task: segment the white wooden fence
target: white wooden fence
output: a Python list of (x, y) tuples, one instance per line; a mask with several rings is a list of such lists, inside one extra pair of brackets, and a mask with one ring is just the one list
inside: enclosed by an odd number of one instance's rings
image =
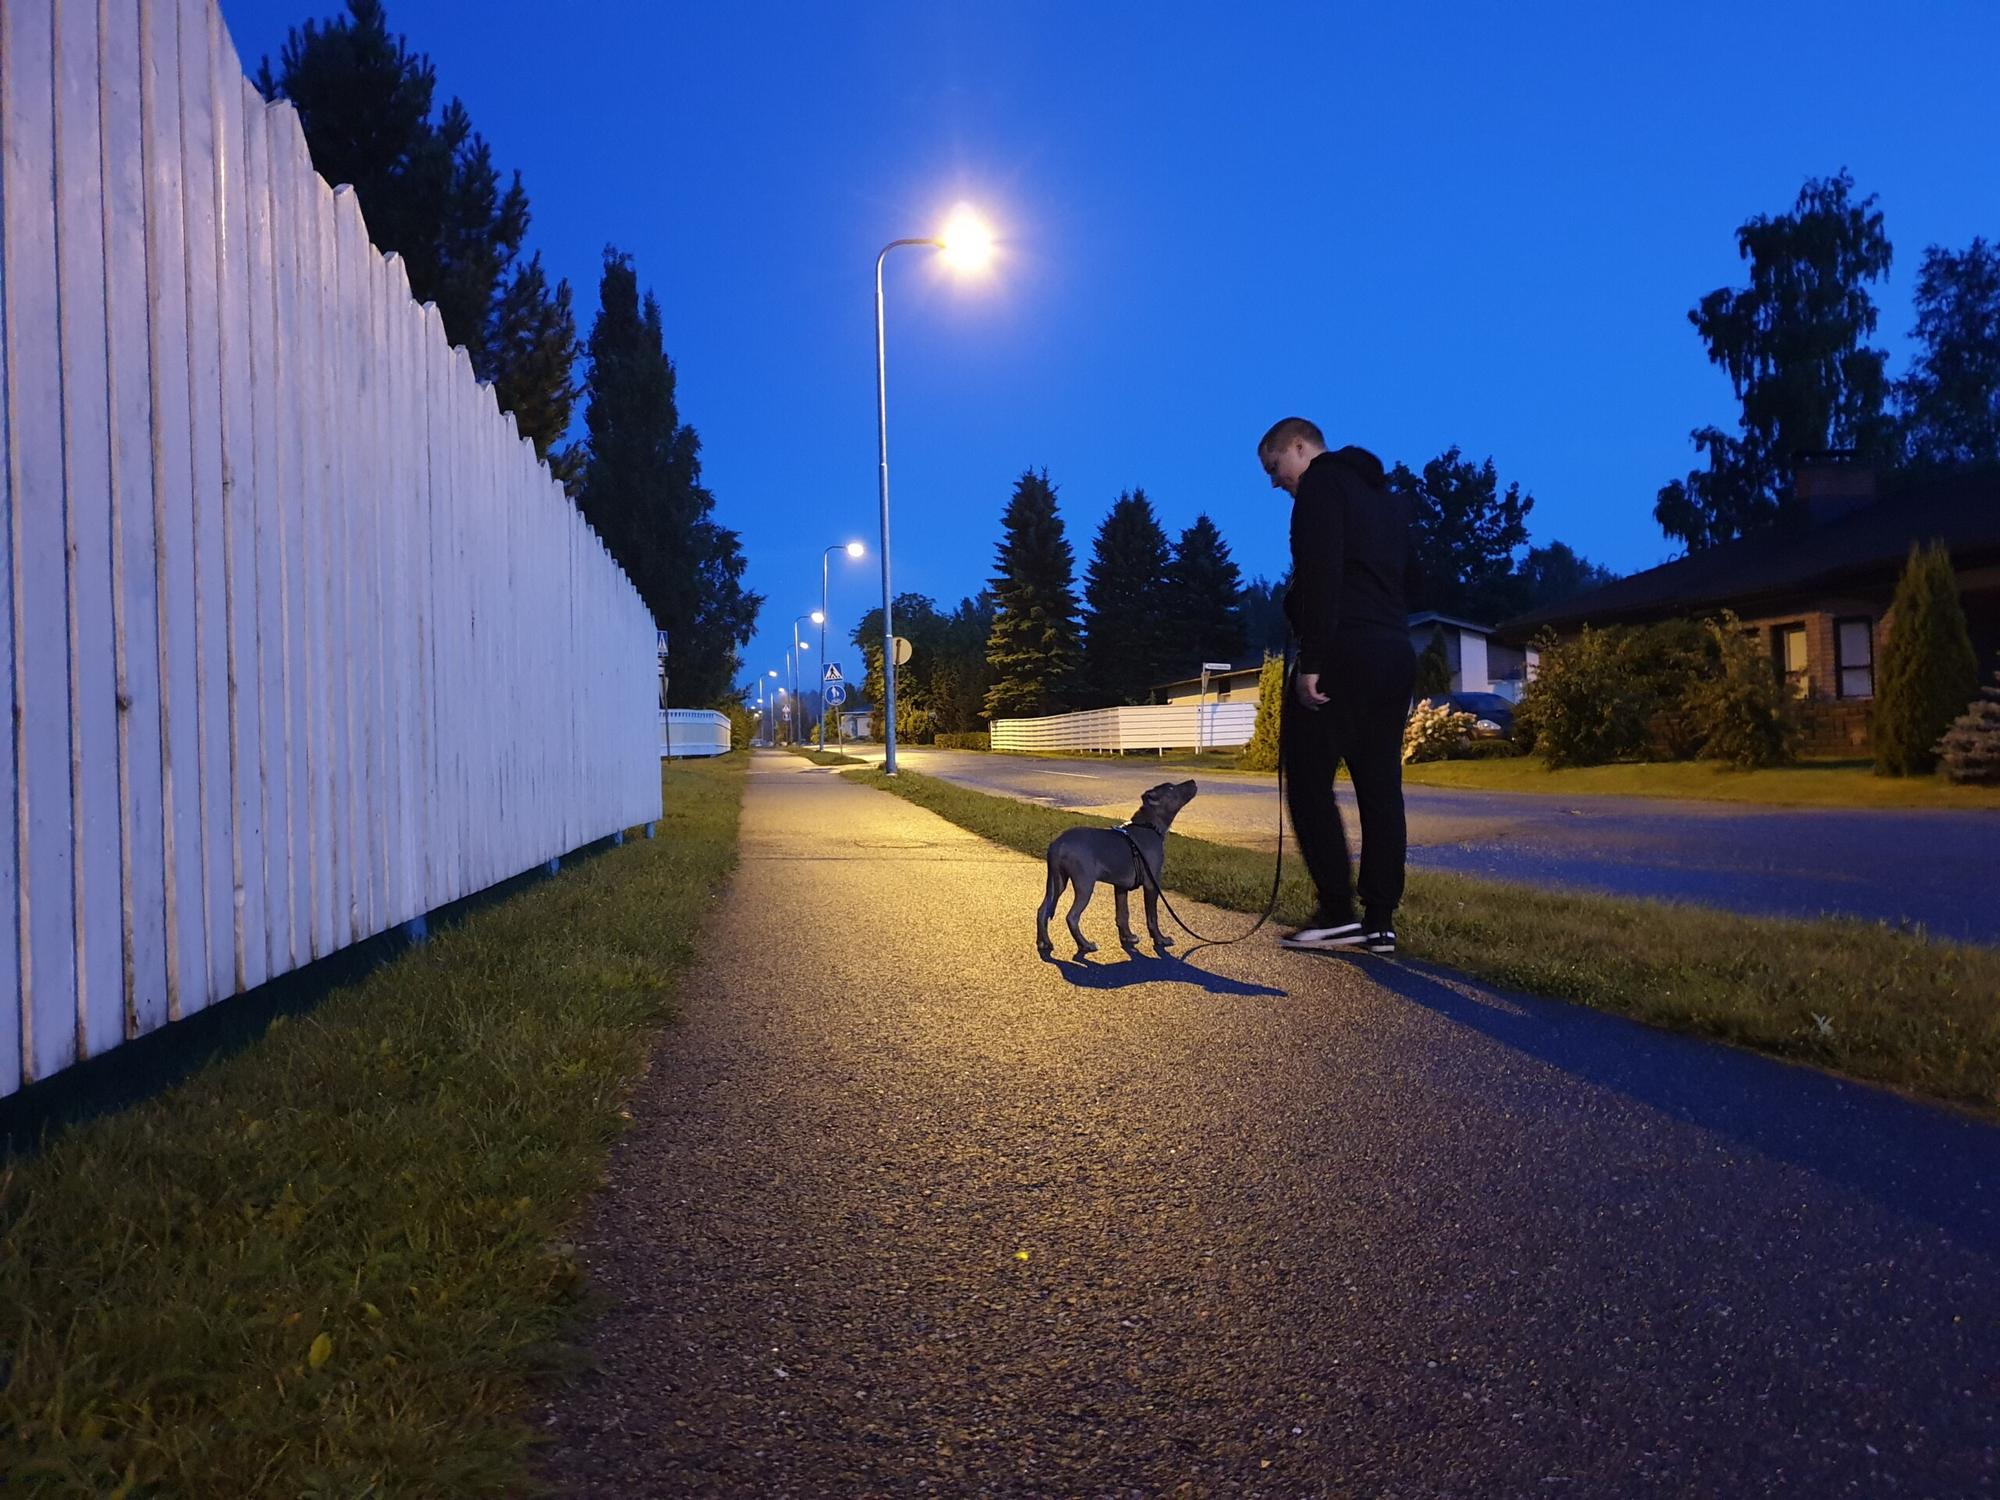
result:
[(990, 746), (995, 751), (1221, 749), (1247, 745), (1255, 724), (1256, 703), (1193, 705), (1130, 706), (1092, 710), (1031, 719), (1000, 719), (990, 725)]
[(715, 710), (661, 709), (660, 713), (660, 741), (659, 752), (661, 757), (709, 757), (727, 753), (731, 748), (731, 725), (727, 715)]
[(355, 196), (316, 177), (293, 109), (263, 103), (244, 77), (213, 0), (0, 0), (0, 654), (14, 713), (0, 746), (0, 1094), (614, 831), (659, 816), (652, 623), (635, 591), (444, 335), (436, 309), (412, 302), (402, 264), (373, 250)]

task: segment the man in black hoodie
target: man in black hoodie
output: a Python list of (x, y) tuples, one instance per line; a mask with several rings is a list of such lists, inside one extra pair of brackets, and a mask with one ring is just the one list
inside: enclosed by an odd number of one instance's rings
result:
[[(1282, 710), (1280, 748), (1291, 820), (1319, 899), (1312, 918), (1280, 942), (1294, 948), (1362, 948), (1375, 953), (1394, 953), (1393, 915), (1403, 893), (1406, 835), (1401, 779), (1402, 738), (1414, 684), (1415, 657), (1408, 630), (1407, 594), (1412, 573), (1409, 502), (1386, 491), (1382, 464), (1372, 453), (1353, 445), (1328, 453), (1319, 427), (1295, 416), (1276, 423), (1259, 443), (1258, 458), (1273, 485), (1294, 495), (1291, 523), (1292, 580), (1284, 607), (1299, 648)], [(1361, 824), (1360, 919), (1334, 787), (1336, 769), (1346, 761)]]

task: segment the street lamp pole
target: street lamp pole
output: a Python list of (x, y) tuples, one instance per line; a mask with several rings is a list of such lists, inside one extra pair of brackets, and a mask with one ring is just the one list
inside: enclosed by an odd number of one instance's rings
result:
[(889, 481), (886, 432), (886, 365), (883, 266), (889, 251), (904, 246), (942, 247), (943, 241), (926, 237), (893, 240), (878, 254), (875, 271), (875, 303), (877, 338), (879, 488), (881, 564), (883, 603), (883, 705), (885, 742), (884, 775), (897, 775), (895, 720), (895, 674), (891, 576)]
[[(845, 550), (850, 557), (860, 558), (865, 550), (859, 541), (852, 541), (844, 544), (834, 544), (823, 549), (822, 566), (822, 602), (819, 614), (820, 634), (820, 659), (822, 675), (825, 671), (826, 651), (825, 633), (828, 616), (828, 573), (830, 554), (837, 550)], [(823, 752), (825, 748), (825, 735), (826, 706), (822, 697), (818, 739), (818, 748)]]
[(883, 285), (883, 265), (890, 250), (905, 246), (921, 246), (942, 250), (965, 270), (982, 265), (991, 251), (991, 237), (977, 218), (961, 208), (942, 237), (919, 237), (891, 240), (878, 254), (875, 270), (881, 564), (883, 597), (883, 706), (885, 730), (884, 775), (897, 775), (895, 723), (895, 672), (891, 577), (889, 483), (886, 430), (886, 348)]
[(791, 628), (791, 643), (796, 652), (793, 682), (794, 706), (794, 742), (802, 737), (803, 720), (802, 716), (803, 654), (807, 644), (799, 638), (798, 626), (816, 618), (823, 618), (821, 612), (815, 611), (795, 618)]

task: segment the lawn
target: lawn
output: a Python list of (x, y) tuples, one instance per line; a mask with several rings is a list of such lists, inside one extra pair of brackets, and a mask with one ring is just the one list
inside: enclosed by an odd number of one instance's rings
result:
[(487, 907), (157, 1098), (77, 1126), (0, 1169), (1, 1488), (53, 1495), (458, 1497), (521, 1494), (530, 1487), (524, 1408), (575, 1319), (579, 1274), (562, 1234), (600, 1178), (631, 1088), (693, 955), (698, 928), (734, 861), (745, 753), (662, 767), (666, 810), (655, 840), (630, 840)]
[[(2000, 1115), (2000, 950), (1926, 941), (1858, 921), (1749, 918), (1695, 907), (1559, 892), (1413, 870), (1397, 927), (1402, 956), (1436, 963), (1515, 990), (1586, 1004), (1663, 1026), (1742, 1045), (1988, 1113)], [(841, 773), (913, 801), (998, 844), (1037, 856), (1062, 828), (1112, 822), (977, 792), (905, 770), (893, 781), (872, 769)], [(1247, 914), (1261, 911), (1270, 895), (1272, 866), (1268, 854), (1170, 835), (1170, 892)], [(1293, 926), (1310, 913), (1313, 893), (1301, 866), (1289, 859), (1275, 918)]]

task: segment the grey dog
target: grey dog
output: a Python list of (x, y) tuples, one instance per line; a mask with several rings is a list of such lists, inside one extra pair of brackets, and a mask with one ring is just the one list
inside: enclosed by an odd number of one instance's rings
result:
[(1158, 950), (1172, 945), (1158, 925), (1156, 889), (1161, 879), (1166, 834), (1179, 811), (1197, 795), (1196, 781), (1160, 784), (1143, 793), (1139, 809), (1124, 829), (1072, 828), (1058, 835), (1046, 848), (1047, 883), (1037, 920), (1037, 948), (1046, 959), (1053, 951), (1047, 928), (1065, 883), (1073, 888), (1074, 898), (1066, 919), (1079, 958), (1098, 949), (1082, 935), (1078, 922), (1098, 882), (1110, 883), (1115, 890), (1119, 941), (1127, 950), (1137, 949), (1137, 939), (1130, 928), (1128, 894), (1134, 887), (1142, 887), (1148, 932)]

